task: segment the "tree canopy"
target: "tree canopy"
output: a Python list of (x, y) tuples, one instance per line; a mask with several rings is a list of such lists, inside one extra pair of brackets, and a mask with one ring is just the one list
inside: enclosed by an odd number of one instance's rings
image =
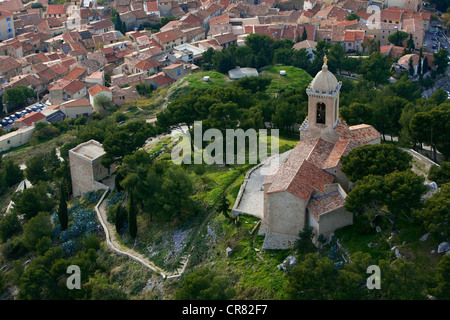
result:
[(373, 145), (365, 145), (354, 149), (345, 156), (341, 157), (342, 166), (342, 170), (351, 181), (355, 182), (369, 175), (377, 175), (382, 176), (393, 172), (397, 170), (402, 171), (407, 170), (412, 168), (412, 156), (395, 146), (387, 144), (377, 144)]

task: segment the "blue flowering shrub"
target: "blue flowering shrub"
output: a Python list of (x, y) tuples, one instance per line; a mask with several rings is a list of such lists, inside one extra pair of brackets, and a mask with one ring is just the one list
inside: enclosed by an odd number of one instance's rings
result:
[(95, 234), (98, 229), (99, 225), (96, 215), (96, 211), (84, 208), (79, 202), (75, 202), (68, 210), (69, 215), (71, 222), (67, 230), (62, 231), (59, 223), (58, 222), (58, 216), (54, 215), (55, 228), (53, 230), (53, 236), (61, 242), (61, 245), (64, 251), (68, 255), (73, 255), (83, 244), (84, 240), (88, 238), (90, 235)]

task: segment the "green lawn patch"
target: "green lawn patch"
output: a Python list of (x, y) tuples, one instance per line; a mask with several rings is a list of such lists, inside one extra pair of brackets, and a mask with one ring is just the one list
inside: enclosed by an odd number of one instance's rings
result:
[[(307, 85), (312, 81), (312, 78), (305, 70), (298, 68), (290, 66), (274, 66), (265, 70), (260, 74), (263, 75), (269, 76), (273, 79), (266, 91), (268, 93), (277, 93), (281, 90), (297, 89)], [(286, 75), (282, 76), (279, 72), (282, 70), (286, 71)]]

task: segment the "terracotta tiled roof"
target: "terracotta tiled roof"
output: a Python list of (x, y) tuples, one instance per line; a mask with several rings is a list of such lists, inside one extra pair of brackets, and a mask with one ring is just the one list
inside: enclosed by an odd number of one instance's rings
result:
[(337, 166), (342, 156), (346, 155), (350, 151), (358, 146), (353, 140), (340, 138), (336, 143), (334, 146), (327, 159), (324, 163), (323, 166), (324, 169), (331, 168)]
[(403, 12), (402, 11), (394, 10), (390, 9), (392, 8), (389, 8), (381, 10), (381, 19), (383, 20), (387, 20), (389, 23), (389, 19), (391, 21), (401, 21)]
[(344, 204), (344, 200), (342, 195), (337, 191), (331, 193), (324, 196), (316, 197), (311, 198), (307, 206), (308, 211), (311, 216), (318, 222), (320, 215), (342, 207)]
[(319, 138), (310, 153), (307, 159), (314, 164), (319, 167), (322, 168), (323, 165), (334, 147), (334, 144), (325, 140), (321, 138)]
[(135, 65), (135, 67), (139, 69), (144, 71), (145, 70), (154, 69), (162, 66), (162, 63), (159, 61), (153, 58), (150, 58), (142, 60)]
[(267, 194), (283, 191), (286, 191), (308, 202), (314, 190), (324, 191), (324, 186), (333, 182), (335, 177), (318, 167), (308, 160), (303, 160), (300, 164), (300, 166), (292, 176), (291, 170), (287, 171), (291, 174), (283, 175), (283, 171), (276, 174), (278, 175), (269, 188)]
[(156, 74), (149, 77), (149, 79), (151, 79), (157, 83), (159, 87), (160, 86), (163, 86), (173, 82), (174, 80), (173, 78), (168, 75), (163, 73), (164, 72), (160, 72)]
[(9, 56), (0, 56), (0, 73), (4, 74), (12, 70), (17, 68), (21, 68), (22, 65), (15, 59)]
[(9, 13), (19, 11), (23, 9), (24, 7), (23, 2), (20, 0), (6, 0), (8, 1), (4, 1), (0, 2), (0, 9), (3, 10), (7, 11)]
[(81, 75), (86, 72), (86, 69), (78, 67), (74, 67), (64, 78), (64, 79), (75, 80), (80, 79)]
[(88, 92), (90, 96), (94, 96), (101, 92), (109, 92), (111, 91), (108, 87), (97, 84), (92, 87), (88, 89)]
[(365, 144), (381, 137), (381, 135), (373, 126), (366, 124), (360, 124), (362, 125), (350, 126), (349, 128), (354, 140), (360, 144)]
[(15, 121), (22, 123), (26, 126), (29, 126), (43, 119), (44, 118), (46, 118), (46, 116), (40, 112), (31, 112), (26, 116)]
[(68, 107), (92, 107), (88, 99), (84, 98), (80, 98), (82, 99), (74, 99), (69, 101), (62, 104), (61, 105), (61, 106)]
[(150, 12), (157, 12), (159, 11), (158, 6), (156, 1), (148, 1), (147, 4), (147, 10)]
[(98, 22), (92, 23), (91, 26), (92, 26), (94, 30), (102, 30), (110, 27), (114, 25), (112, 21), (109, 19), (105, 19)]
[(184, 37), (184, 33), (179, 30), (175, 29), (170, 29), (172, 30), (169, 30), (162, 32), (155, 33), (154, 36), (158, 38), (161, 43), (165, 43), (173, 41), (180, 38)]
[(219, 44), (220, 45), (222, 45), (233, 42), (237, 40), (236, 36), (232, 33), (228, 33), (228, 34), (219, 35), (215, 36), (214, 37)]
[(48, 5), (45, 13), (46, 15), (55, 14), (65, 14), (64, 5), (61, 5), (58, 4), (54, 5)]

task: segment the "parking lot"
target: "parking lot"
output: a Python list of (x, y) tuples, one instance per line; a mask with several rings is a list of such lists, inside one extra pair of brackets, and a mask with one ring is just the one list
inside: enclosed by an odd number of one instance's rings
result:
[(435, 22), (433, 22), (429, 31), (426, 31), (425, 34), (423, 42), (425, 51), (431, 53), (437, 52), (438, 50), (442, 48), (448, 50), (449, 50), (450, 44), (447, 37), (446, 37), (438, 27), (438, 24)]
[(11, 114), (2, 118), (0, 122), (0, 126), (4, 131), (8, 131), (12, 128), (15, 121), (28, 115), (29, 113), (34, 112), (40, 111), (44, 109), (45, 105), (41, 103), (35, 103), (25, 108), (18, 110)]

